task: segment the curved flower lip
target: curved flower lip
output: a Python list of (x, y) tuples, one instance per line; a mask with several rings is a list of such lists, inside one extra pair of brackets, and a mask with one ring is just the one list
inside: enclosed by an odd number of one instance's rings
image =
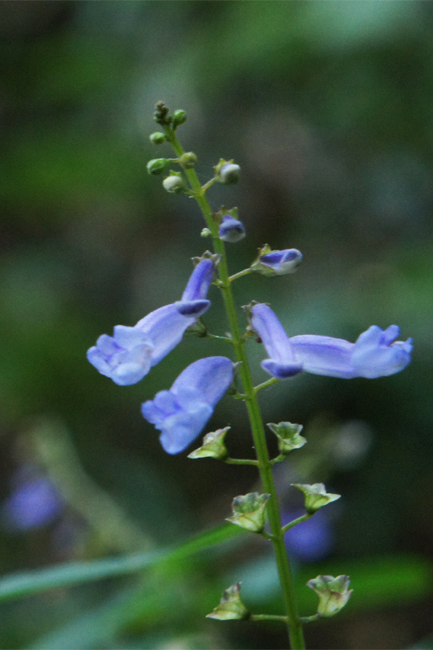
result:
[(384, 330), (374, 325), (360, 335), (355, 344), (342, 339), (316, 335), (300, 335), (289, 338), (274, 312), (266, 305), (262, 303), (253, 306), (251, 310), (251, 324), (262, 340), (269, 357), (260, 364), (270, 374), (279, 379), (291, 377), (301, 371), (322, 375), (347, 379), (362, 377), (371, 379), (394, 374), (404, 369), (411, 360), (412, 343), (411, 338), (405, 342), (395, 340), (400, 334), (399, 326), (393, 325)]
[(253, 306), (251, 310), (251, 325), (261, 339), (270, 358), (265, 360), (261, 364), (265, 371), (273, 376), (282, 379), (291, 377), (302, 371), (302, 365), (294, 355), (290, 341), (283, 327), (275, 314), (267, 304), (260, 303)]
[(99, 337), (95, 345), (88, 350), (87, 358), (101, 374), (109, 377), (118, 385), (130, 385), (138, 382), (175, 347), (180, 343), (187, 328), (191, 326), (210, 306), (211, 302), (205, 299), (214, 275), (214, 265), (211, 259), (204, 259), (199, 262), (191, 275), (181, 300), (153, 311), (132, 327), (120, 325), (116, 326), (112, 337), (105, 334)]
[(246, 235), (245, 227), (242, 222), (228, 214), (223, 216), (219, 229), (219, 236), (222, 240), (230, 243), (234, 243), (239, 241), (243, 239)]
[(186, 368), (175, 381), (170, 390), (160, 391), (153, 400), (149, 400), (142, 404), (142, 415), (161, 432), (160, 441), (166, 453), (177, 454), (184, 450), (202, 431), (213, 412), (215, 406), (229, 387), (233, 379), (233, 363), (227, 357), (208, 357), (195, 362)]

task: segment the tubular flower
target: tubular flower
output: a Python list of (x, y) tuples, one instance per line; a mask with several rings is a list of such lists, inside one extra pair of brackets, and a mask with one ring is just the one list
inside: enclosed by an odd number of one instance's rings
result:
[(189, 279), (181, 300), (153, 311), (132, 327), (120, 325), (114, 327), (113, 337), (105, 334), (99, 337), (95, 345), (88, 350), (87, 359), (102, 374), (109, 377), (118, 385), (128, 385), (135, 384), (148, 374), (150, 368), (158, 363), (181, 341), (186, 329), (194, 323), (210, 306), (210, 301), (205, 298), (214, 274), (214, 265), (211, 259), (203, 259), (195, 268)]
[(212, 414), (216, 404), (222, 397), (231, 384), (233, 377), (233, 364), (227, 357), (218, 357), (205, 358), (194, 362), (183, 371), (175, 381), (170, 390), (159, 391), (153, 400), (149, 400), (142, 404), (142, 413), (145, 419), (161, 431), (160, 441), (165, 451), (171, 454), (176, 454), (182, 452), (202, 431)]
[(412, 347), (411, 338), (405, 342), (396, 340), (400, 332), (399, 326), (393, 325), (384, 330), (374, 325), (360, 335), (354, 344), (342, 339), (315, 335), (302, 335), (289, 338), (273, 311), (266, 304), (257, 304), (252, 309), (252, 326), (262, 339), (270, 358), (262, 362), (262, 367), (270, 374), (280, 379), (291, 376), (284, 371), (284, 365), (294, 366), (298, 363), (301, 370), (309, 373), (350, 379), (355, 377), (374, 378), (394, 374), (402, 370), (409, 364)]

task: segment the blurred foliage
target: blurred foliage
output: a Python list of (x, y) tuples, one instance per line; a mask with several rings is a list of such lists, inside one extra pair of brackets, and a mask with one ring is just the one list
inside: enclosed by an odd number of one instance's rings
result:
[[(228, 251), (233, 273), (250, 264), (261, 244), (300, 248), (305, 260), (295, 276), (241, 278), (234, 287), (239, 306), (253, 299), (270, 302), (291, 334), (313, 333), (354, 339), (370, 325), (400, 324), (403, 339), (414, 336), (414, 362), (400, 375), (371, 381), (302, 376), (262, 393), (264, 420), (302, 422), (309, 444), (277, 474), (283, 503), (289, 508), (300, 507), (290, 481), (311, 478), (342, 494), (341, 505), (333, 505), (334, 548), (321, 563), (299, 567), (299, 585), (320, 572), (351, 573), (355, 594), (346, 611), (334, 620), (306, 629), (309, 648), (431, 648), (432, 485), (433, 411), (430, 382), (432, 357), (433, 279), (432, 263), (433, 5), (421, 1), (235, 2), (58, 1), (0, 2), (0, 193), (3, 217), (0, 223), (0, 422), (3, 501), (7, 500), (24, 468), (49, 476), (58, 485), (64, 501), (64, 513), (44, 527), (23, 532), (3, 525), (0, 537), (2, 574), (71, 561), (98, 559), (117, 553), (165, 548), (224, 520), (233, 497), (256, 488), (252, 470), (163, 454), (155, 430), (140, 417), (139, 404), (170, 384), (185, 366), (202, 355), (221, 354), (218, 343), (188, 338), (139, 385), (122, 389), (98, 374), (85, 360), (85, 350), (117, 323), (132, 324), (151, 310), (178, 299), (191, 268), (189, 258), (204, 252), (200, 216), (189, 198), (168, 195), (146, 171), (146, 161), (169, 150), (149, 143), (155, 100), (186, 110), (189, 117), (180, 134), (186, 149), (197, 152), (199, 177), (208, 180), (219, 157), (233, 158), (243, 167), (241, 184), (211, 189), (211, 204), (238, 205), (248, 237)], [(244, 596), (249, 606), (279, 608), (270, 565), (263, 545), (241, 538), (235, 543), (133, 578), (114, 579), (55, 591), (2, 605), (0, 636), (1, 647), (74, 648), (267, 648), (286, 647), (285, 634), (271, 624), (220, 624), (203, 618), (217, 603), (224, 588), (244, 575), (261, 576), (254, 586), (245, 577)], [(241, 403), (223, 400), (208, 428), (232, 425), (227, 441), (233, 455), (250, 454), (251, 440)], [(226, 327), (216, 289), (206, 323), (218, 334)], [(249, 345), (258, 381), (264, 381), (261, 347)], [(43, 455), (37, 443), (45, 430), (56, 439)]]

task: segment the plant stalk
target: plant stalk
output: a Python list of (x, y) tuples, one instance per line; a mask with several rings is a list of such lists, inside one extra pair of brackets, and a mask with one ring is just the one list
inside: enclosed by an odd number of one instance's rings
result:
[[(266, 441), (265, 432), (255, 388), (254, 387), (238, 319), (228, 271), (224, 243), (219, 237), (219, 228), (212, 215), (212, 210), (205, 194), (206, 187), (202, 187), (194, 169), (185, 169), (195, 198), (202, 212), (213, 239), (214, 251), (222, 257), (218, 267), (221, 288), (232, 335), (232, 340), (236, 361), (240, 363), (239, 372), (243, 385), (246, 406), (248, 413), (264, 492), (270, 494), (267, 510), (278, 571), (288, 623), (288, 633), (292, 650), (305, 650), (302, 623), (299, 616), (293, 578), (285, 546), (277, 496)], [(171, 127), (164, 125), (168, 140), (179, 158), (184, 154), (183, 148), (177, 139), (174, 131)]]

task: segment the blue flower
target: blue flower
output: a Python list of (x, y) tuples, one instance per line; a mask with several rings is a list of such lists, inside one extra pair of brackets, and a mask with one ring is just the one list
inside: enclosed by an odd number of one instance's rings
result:
[(138, 382), (181, 341), (186, 329), (194, 323), (210, 306), (210, 301), (206, 299), (207, 292), (213, 279), (214, 265), (211, 259), (202, 259), (195, 268), (190, 278), (180, 301), (162, 307), (152, 312), (132, 327), (120, 325), (114, 327), (113, 337), (105, 334), (99, 337), (95, 345), (88, 350), (87, 359), (102, 374), (109, 377), (118, 385), (130, 385)]
[(246, 234), (244, 224), (243, 226), (242, 222), (227, 214), (228, 215), (223, 216), (219, 229), (219, 237), (224, 241), (232, 243), (238, 242), (244, 238)]
[(55, 486), (47, 477), (40, 476), (27, 479), (17, 486), (15, 490), (2, 506), (2, 513), (5, 526), (13, 530), (28, 530), (46, 525), (52, 522), (61, 512), (64, 506), (63, 502)]
[[(296, 248), (281, 250), (270, 250), (270, 246), (266, 245), (260, 251), (258, 258), (251, 268), (255, 271), (267, 275), (282, 275), (295, 272), (295, 271), (303, 259), (303, 254)], [(260, 253), (266, 251), (264, 255)]]
[(288, 338), (280, 322), (272, 310), (266, 304), (256, 304), (251, 311), (251, 324), (260, 337), (270, 358), (262, 362), (262, 367), (270, 374), (280, 379), (291, 376), (289, 369), (297, 364), (301, 370), (309, 373), (350, 379), (356, 377), (374, 378), (394, 374), (404, 369), (411, 360), (412, 343), (410, 338), (405, 342), (396, 340), (400, 332), (399, 326), (393, 325), (384, 330), (374, 325), (360, 335), (354, 344), (342, 339), (315, 335), (302, 335)]
[(161, 431), (160, 441), (165, 451), (171, 454), (176, 454), (181, 452), (200, 434), (213, 412), (215, 406), (230, 386), (233, 378), (233, 364), (227, 357), (216, 357), (205, 358), (194, 362), (183, 371), (175, 381), (170, 390), (159, 391), (153, 400), (149, 400), (142, 404), (142, 413), (145, 419)]

